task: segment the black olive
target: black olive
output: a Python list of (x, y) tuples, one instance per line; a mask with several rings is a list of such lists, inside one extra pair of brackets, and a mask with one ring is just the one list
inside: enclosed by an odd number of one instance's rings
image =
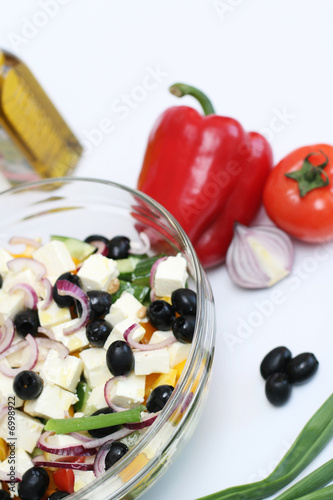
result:
[(146, 405), (148, 412), (154, 413), (162, 410), (169, 399), (174, 389), (174, 387), (170, 385), (160, 385), (155, 388), (148, 397)]
[(14, 318), (14, 324), (17, 332), (25, 337), (29, 333), (34, 336), (37, 334), (37, 331), (40, 324), (37, 310), (31, 309), (28, 309), (18, 312)]
[(61, 500), (69, 496), (69, 495), (70, 494), (65, 491), (57, 491), (53, 493), (48, 498), (48, 500)]
[[(89, 320), (92, 321), (103, 317), (108, 314), (112, 303), (112, 296), (108, 292), (100, 290), (92, 290), (87, 292), (87, 296), (89, 301), (90, 307), (90, 313)], [(82, 307), (78, 300), (76, 304), (78, 316), (81, 316), (82, 312)]]
[(1, 274), (0, 276), (0, 288), (2, 288), (3, 282), (3, 278)]
[(90, 244), (96, 241), (100, 241), (106, 244), (107, 245), (109, 244), (109, 240), (105, 237), (101, 235), (90, 235), (83, 241)]
[(319, 363), (314, 354), (310, 353), (303, 353), (290, 360), (286, 367), (286, 373), (290, 382), (294, 384), (299, 384), (306, 381), (312, 377), (316, 372), (318, 368)]
[(270, 375), (266, 381), (265, 389), (266, 397), (272, 404), (276, 406), (280, 406), (287, 402), (291, 394), (291, 386), (289, 382), (286, 374), (282, 373), (275, 373)]
[(103, 347), (111, 331), (111, 326), (108, 322), (103, 319), (99, 319), (93, 321), (86, 326), (86, 334), (89, 341), (93, 346)]
[(11, 499), (10, 495), (7, 491), (3, 490), (0, 490), (0, 500), (9, 500)]
[(164, 331), (171, 329), (172, 324), (175, 319), (175, 314), (172, 306), (167, 302), (163, 300), (156, 300), (151, 302), (147, 310), (147, 315), (149, 319), (153, 326), (159, 330)]
[(193, 290), (185, 288), (181, 288), (174, 291), (171, 296), (172, 305), (177, 313), (181, 315), (196, 315), (197, 299), (196, 293)]
[(172, 330), (174, 335), (179, 342), (186, 343), (191, 343), (193, 339), (193, 336), (195, 328), (195, 316), (189, 315), (183, 315), (185, 316), (180, 316), (175, 319), (172, 325)]
[(281, 347), (277, 347), (268, 353), (264, 358), (260, 366), (260, 372), (262, 376), (265, 380), (271, 375), (278, 372), (283, 373), (287, 364), (292, 358), (292, 354), (290, 350), (283, 346), (279, 346)]
[[(101, 438), (113, 433), (119, 430), (121, 426), (117, 425), (107, 427), (103, 428), (97, 429), (92, 429), (88, 431), (91, 436), (95, 438)], [(91, 415), (94, 416), (101, 414), (107, 414), (114, 413), (114, 410), (108, 407), (106, 407), (96, 411)]]
[(33, 400), (37, 398), (41, 393), (43, 389), (43, 381), (41, 377), (36, 373), (32, 371), (26, 370), (17, 374), (14, 379), (13, 384), (13, 389), (15, 393), (20, 399), (25, 400)]
[(112, 466), (125, 455), (128, 451), (128, 447), (123, 443), (119, 441), (115, 441), (110, 444), (110, 448), (106, 456), (105, 461), (105, 470), (109, 469)]
[(58, 277), (58, 278), (53, 286), (52, 291), (52, 295), (53, 299), (60, 308), (69, 307), (73, 306), (74, 304), (74, 300), (72, 297), (64, 295), (65, 296), (59, 295), (57, 288), (57, 282), (61, 280), (64, 280), (69, 281), (75, 285), (81, 288), (81, 282), (78, 276), (73, 274), (69, 272), (67, 272)]
[(106, 362), (109, 370), (114, 376), (127, 375), (134, 369), (134, 356), (131, 348), (127, 342), (118, 340), (112, 343), (109, 347), (106, 354)]
[(25, 472), (22, 477), (22, 481), (18, 485), (18, 492), (21, 500), (41, 500), (45, 493), (49, 485), (49, 478), (48, 474), (44, 468), (40, 467), (32, 467)]
[(109, 241), (109, 252), (108, 257), (112, 259), (124, 259), (128, 257), (130, 248), (130, 239), (124, 236), (116, 236)]

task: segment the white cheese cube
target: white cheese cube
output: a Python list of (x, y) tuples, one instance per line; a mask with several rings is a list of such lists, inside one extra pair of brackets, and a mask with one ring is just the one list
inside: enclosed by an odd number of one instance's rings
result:
[(78, 446), (82, 445), (82, 441), (68, 434), (52, 434), (47, 437), (46, 441), (47, 445), (51, 448), (64, 448), (72, 446)]
[[(2, 373), (0, 371), (0, 401), (3, 397), (4, 398), (6, 402), (6, 406), (8, 403), (8, 398), (14, 396), (15, 399), (10, 399), (11, 404), (15, 401), (14, 407), (15, 406), (16, 408), (23, 405), (23, 401), (14, 393), (13, 387), (13, 383), (14, 379), (6, 376)], [(7, 359), (1, 359), (0, 363), (8, 367), (10, 367), (10, 365)]]
[(42, 423), (37, 420), (30, 417), (24, 413), (16, 409), (14, 416), (11, 416), (12, 420), (8, 423), (8, 417), (1, 419), (0, 430), (0, 435), (6, 442), (11, 441), (12, 436), (8, 436), (8, 429), (12, 424), (14, 428), (14, 437), (17, 437), (16, 443), (18, 447), (30, 453), (33, 451), (42, 432), (44, 427)]
[(78, 400), (77, 396), (70, 392), (63, 389), (56, 385), (52, 385), (45, 383), (41, 394), (37, 399), (25, 402), (24, 411), (32, 416), (47, 418), (65, 418), (65, 411), (68, 411), (71, 405), (75, 404)]
[(134, 352), (135, 366), (134, 370), (136, 375), (148, 375), (154, 373), (169, 373), (170, 369), (169, 362), (169, 353), (167, 348), (163, 348), (150, 351), (140, 351)]
[[(10, 271), (5, 278), (3, 282), (2, 291), (8, 292), (15, 285), (19, 283), (23, 283), (31, 286), (36, 292), (39, 297), (45, 297), (45, 289), (39, 280), (36, 279), (36, 275), (29, 269), (25, 269), (16, 273), (11, 271)], [(20, 293), (24, 296), (22, 291), (15, 291), (15, 295)]]
[(84, 375), (87, 381), (88, 385), (92, 388), (94, 388), (101, 384), (105, 383), (113, 376), (108, 369), (106, 362), (106, 351), (102, 348), (90, 348), (80, 353), (80, 357), (83, 361), (83, 365)]
[(84, 327), (69, 335), (65, 335), (63, 332), (64, 328), (69, 328), (79, 321), (76, 317), (75, 319), (50, 327), (51, 332), (54, 334), (56, 340), (63, 343), (69, 350), (70, 353), (74, 352), (83, 348), (89, 345), (89, 341), (86, 335), (86, 328)]
[(45, 381), (51, 384), (55, 384), (69, 391), (74, 392), (79, 381), (83, 368), (82, 360), (74, 356), (69, 355), (64, 359), (60, 359), (57, 351), (51, 349), (47, 356), (40, 374)]
[(151, 344), (155, 344), (163, 341), (166, 340), (171, 337), (175, 338), (174, 337), (172, 330), (164, 331), (162, 331), (158, 330), (154, 332), (149, 342)]
[(13, 259), (13, 257), (6, 249), (2, 248), (0, 248), (0, 273), (3, 278), (5, 278), (5, 277), (9, 271), (8, 267), (7, 266), (7, 262)]
[(139, 322), (143, 319), (137, 316), (138, 312), (143, 308), (142, 304), (131, 294), (125, 291), (117, 301), (112, 305), (110, 309), (110, 313), (106, 316), (106, 320), (110, 323), (112, 327), (115, 327), (117, 323), (125, 319), (129, 318), (133, 319), (133, 322)]
[(71, 316), (69, 308), (59, 308), (55, 301), (52, 300), (51, 304), (47, 308), (43, 309), (42, 308), (44, 301), (40, 301), (37, 305), (39, 319), (41, 327), (51, 327), (71, 320)]
[(125, 408), (133, 408), (139, 405), (144, 401), (145, 391), (145, 383), (146, 377), (141, 375), (137, 376), (132, 372), (126, 379), (116, 382), (111, 388), (111, 401), (116, 405)]
[(1, 316), (5, 322), (9, 318), (14, 319), (15, 315), (19, 312), (24, 309), (24, 302), (23, 295), (19, 294), (15, 294), (9, 295), (4, 291), (0, 289), (0, 318)]
[(86, 415), (90, 415), (96, 411), (97, 410), (104, 408), (108, 406), (105, 399), (104, 394), (105, 383), (102, 383), (94, 388), (89, 395), (85, 406), (84, 411)]
[[(6, 360), (7, 359), (11, 367), (14, 368), (20, 367), (28, 360), (31, 355), (31, 351), (29, 346), (26, 347), (11, 354), (7, 356)], [(43, 346), (39, 345), (38, 348), (38, 359), (36, 364), (33, 368), (33, 371), (39, 373), (43, 365), (47, 355), (49, 351), (49, 349)], [(22, 340), (22, 338), (16, 334), (14, 338), (13, 343), (17, 343), (17, 342)], [(1, 392), (1, 386), (0, 389)]]
[(174, 367), (188, 358), (191, 348), (191, 344), (189, 343), (183, 343), (176, 341), (167, 348), (170, 356), (170, 368), (174, 368)]
[(81, 280), (84, 290), (88, 291), (91, 290), (102, 290), (107, 291), (112, 279), (116, 278), (118, 276), (119, 272), (115, 261), (100, 254), (92, 254), (84, 262), (77, 275)]
[[(129, 327), (135, 323), (131, 318), (126, 318), (115, 325), (107, 339), (103, 348), (107, 350), (110, 345), (114, 342), (118, 340), (124, 341), (124, 333)], [(147, 331), (140, 325), (135, 331), (133, 335), (133, 341), (140, 342), (144, 336)], [(106, 321), (108, 321), (108, 314), (105, 318)]]
[(76, 267), (68, 250), (65, 244), (61, 241), (54, 240), (50, 242), (39, 248), (33, 252), (33, 258), (42, 263), (46, 268), (46, 272), (47, 276), (53, 284), (58, 277), (64, 273), (76, 270)]
[(74, 492), (76, 492), (83, 488), (89, 484), (96, 479), (94, 472), (90, 471), (84, 471), (74, 470)]
[[(0, 463), (0, 471), (9, 474), (12, 472), (12, 468), (15, 462), (15, 470), (16, 474), (23, 475), (26, 471), (34, 466), (33, 462), (32, 462), (30, 457), (27, 452), (19, 448), (15, 450), (15, 457), (12, 455), (7, 458), (7, 459)], [(13, 452), (14, 454), (14, 449)]]
[(154, 279), (154, 283), (155, 291), (156, 295), (161, 297), (166, 296), (171, 296), (172, 292), (177, 289), (185, 286), (188, 275), (186, 269), (186, 261), (184, 257), (180, 254), (176, 256), (167, 257), (167, 259), (159, 264), (156, 271)]

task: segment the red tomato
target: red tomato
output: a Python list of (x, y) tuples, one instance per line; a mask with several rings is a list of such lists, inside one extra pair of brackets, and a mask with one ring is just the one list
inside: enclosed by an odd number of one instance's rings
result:
[(69, 493), (73, 493), (74, 491), (74, 475), (73, 470), (69, 469), (59, 469), (54, 472), (53, 477), (56, 487), (61, 491), (65, 491)]
[[(263, 196), (263, 202), (268, 215), (277, 226), (299, 239), (309, 242), (323, 242), (333, 238), (333, 146), (322, 144), (311, 146), (305, 146), (294, 151), (281, 160), (271, 172), (265, 185)], [(307, 183), (313, 175), (319, 184), (328, 184), (321, 187), (314, 187), (301, 197), (298, 181), (285, 175), (300, 170), (304, 165), (311, 171), (300, 183)], [(307, 172), (303, 167), (303, 173)]]

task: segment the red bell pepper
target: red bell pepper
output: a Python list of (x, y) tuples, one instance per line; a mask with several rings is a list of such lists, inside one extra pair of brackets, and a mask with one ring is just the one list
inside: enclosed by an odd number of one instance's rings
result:
[(206, 116), (187, 106), (177, 106), (167, 109), (158, 119), (150, 135), (137, 187), (160, 203), (173, 214), (190, 238), (204, 267), (212, 267), (224, 261), (227, 249), (233, 237), (233, 225), (235, 221), (248, 225), (257, 213), (261, 203), (263, 187), (272, 165), (272, 153), (270, 145), (263, 136), (254, 132), (246, 133), (238, 121), (232, 118), (217, 116), (209, 99), (200, 91), (190, 86), (178, 83), (170, 87), (170, 92), (179, 97), (190, 95), (198, 99)]

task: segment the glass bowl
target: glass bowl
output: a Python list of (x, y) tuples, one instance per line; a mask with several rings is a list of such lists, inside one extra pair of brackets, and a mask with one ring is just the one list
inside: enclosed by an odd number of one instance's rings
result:
[(191, 436), (197, 423), (201, 411), (205, 403), (214, 350), (215, 330), (215, 318), (212, 292), (209, 283), (190, 242), (185, 233), (176, 221), (164, 208), (147, 196), (139, 192), (111, 182), (85, 178), (60, 178), (51, 181), (47, 180), (23, 185), (0, 194), (0, 211), (2, 215), (0, 225), (0, 246), (8, 247), (10, 236), (42, 237), (45, 243), (51, 234), (68, 236), (83, 239), (90, 234), (102, 234), (110, 237), (121, 234), (137, 240), (139, 231), (144, 231), (149, 235), (154, 253), (163, 251), (170, 256), (181, 252), (187, 261), (191, 287), (196, 291), (198, 302), (196, 329), (191, 351), (180, 379), (171, 397), (159, 417), (143, 436), (137, 445), (101, 477), (67, 498), (77, 500), (134, 499), (141, 494), (161, 475), (172, 462), (176, 454)]

